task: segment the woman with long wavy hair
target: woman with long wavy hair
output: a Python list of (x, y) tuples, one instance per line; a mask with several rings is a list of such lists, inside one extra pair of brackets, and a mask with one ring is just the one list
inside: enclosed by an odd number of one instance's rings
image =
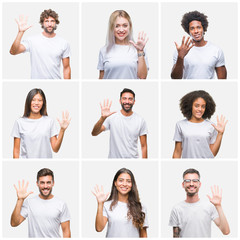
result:
[(98, 204), (95, 226), (97, 232), (101, 232), (105, 227), (108, 221), (108, 227), (106, 237), (147, 237), (147, 231), (148, 225), (146, 209), (142, 205), (140, 201), (137, 186), (134, 177), (133, 173), (128, 169), (122, 167), (116, 174), (113, 180), (111, 193), (108, 199), (109, 193), (104, 193), (103, 188), (96, 185), (95, 190), (93, 193), (96, 197)]

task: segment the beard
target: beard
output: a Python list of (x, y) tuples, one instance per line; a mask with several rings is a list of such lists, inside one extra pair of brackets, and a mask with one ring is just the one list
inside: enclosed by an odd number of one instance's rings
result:
[(49, 34), (54, 33), (54, 32), (57, 28), (56, 24), (53, 28), (52, 26), (52, 30), (50, 31), (49, 32), (47, 27), (43, 27), (44, 31)]
[(194, 192), (192, 192), (188, 191), (187, 187), (185, 190), (188, 196), (193, 196), (198, 193), (198, 190), (200, 189), (197, 188), (196, 187)]
[[(132, 110), (133, 104), (128, 104), (130, 103), (126, 104), (121, 104), (123, 110), (128, 113), (129, 112)], [(130, 107), (128, 108), (126, 108), (126, 105)]]
[[(52, 188), (49, 189), (47, 188), (42, 189), (42, 191), (39, 187), (39, 191), (41, 195), (45, 198), (48, 198), (51, 194), (52, 192)], [(46, 189), (50, 191), (49, 192), (47, 195), (42, 192)]]

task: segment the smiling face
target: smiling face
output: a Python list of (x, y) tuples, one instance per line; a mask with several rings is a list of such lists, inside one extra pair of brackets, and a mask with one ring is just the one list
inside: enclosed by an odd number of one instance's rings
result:
[(31, 113), (35, 114), (39, 114), (41, 109), (42, 109), (43, 104), (43, 100), (42, 96), (38, 93), (39, 94), (36, 94), (33, 98), (31, 102)]
[(122, 17), (117, 17), (115, 23), (114, 29), (115, 43), (118, 44), (124, 44), (126, 41), (128, 34), (129, 36), (130, 25), (129, 27), (129, 22), (126, 18)]
[(206, 101), (202, 98), (198, 98), (193, 102), (192, 109), (192, 115), (191, 120), (199, 121), (202, 120), (202, 117), (205, 111), (206, 107)]
[(132, 108), (135, 102), (135, 100), (133, 94), (129, 92), (124, 92), (126, 93), (123, 93), (121, 97), (120, 102), (121, 105), (123, 110), (128, 113), (132, 111)]
[(53, 34), (54, 32), (55, 29), (56, 31), (56, 22), (54, 18), (50, 16), (49, 17), (44, 19), (43, 24), (42, 26), (45, 32), (49, 34)]
[(189, 23), (189, 33), (193, 40), (197, 42), (202, 42), (200, 41), (204, 40), (204, 32), (202, 24), (200, 21), (195, 20)]
[(118, 196), (119, 194), (123, 196), (129, 195), (128, 194), (131, 190), (132, 186), (132, 182), (131, 177), (128, 173), (121, 173), (118, 177), (116, 181), (115, 180), (114, 184), (118, 192)]
[(37, 185), (39, 189), (40, 194), (40, 198), (44, 199), (48, 199), (52, 197), (51, 193), (52, 191), (52, 189), (54, 185), (54, 181), (52, 180), (52, 176), (49, 175), (45, 176), (39, 177), (39, 179), (37, 183)]
[(189, 173), (184, 176), (184, 180), (182, 184), (182, 186), (185, 190), (188, 196), (193, 196), (197, 194), (199, 190), (199, 189), (201, 186), (201, 182), (200, 182), (198, 174), (194, 173)]

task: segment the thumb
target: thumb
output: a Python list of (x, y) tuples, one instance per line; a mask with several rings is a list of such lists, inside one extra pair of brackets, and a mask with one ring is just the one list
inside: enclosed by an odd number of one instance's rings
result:
[(135, 48), (136, 44), (131, 40), (128, 42), (131, 43)]
[(179, 49), (179, 47), (177, 43), (175, 42), (174, 42), (177, 49)]

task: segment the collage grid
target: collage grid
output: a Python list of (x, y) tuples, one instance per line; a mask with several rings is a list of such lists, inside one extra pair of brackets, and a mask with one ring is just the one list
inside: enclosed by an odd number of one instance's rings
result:
[[(1, 131), (0, 146), (1, 159), (0, 166), (1, 177), (0, 204), (1, 217), (0, 221), (0, 238), (27, 238), (27, 221), (17, 228), (12, 228), (9, 223), (11, 213), (16, 203), (16, 194), (13, 186), (19, 178), (27, 178), (30, 183), (29, 188), (37, 195), (37, 188), (35, 184), (36, 172), (41, 168), (46, 166), (55, 171), (55, 180), (54, 193), (68, 203), (72, 217), (71, 223), (72, 237), (85, 239), (105, 237), (106, 231), (99, 233), (95, 232), (94, 223), (97, 205), (95, 198), (91, 192), (96, 184), (103, 185), (105, 189), (110, 189), (113, 176), (118, 169), (125, 166), (133, 171), (137, 181), (141, 199), (148, 208), (150, 227), (148, 232), (149, 238), (160, 239), (172, 238), (172, 229), (167, 225), (171, 209), (174, 204), (184, 199), (184, 191), (181, 186), (181, 175), (184, 170), (190, 167), (198, 168), (202, 174), (202, 186), (201, 191), (202, 197), (210, 193), (209, 187), (213, 184), (219, 184), (223, 189), (224, 196), (223, 205), (231, 227), (231, 234), (226, 238), (233, 239), (238, 239), (240, 226), (239, 219), (240, 214), (238, 201), (240, 196), (239, 189), (238, 139), (240, 135), (238, 124), (239, 117), (239, 98), (238, 67), (239, 47), (234, 48), (238, 44), (239, 34), (239, 25), (240, 1), (236, 0), (229, 3), (225, 1), (180, 1), (176, 0), (171, 2), (161, 0), (149, 2), (132, 0), (131, 2), (96, 1), (92, 2), (78, 0), (70, 2), (51, 0), (53, 6), (62, 5), (74, 9), (78, 21), (66, 26), (61, 27), (62, 22), (57, 31), (63, 31), (70, 28), (69, 36), (78, 51), (73, 51), (73, 78), (70, 83), (63, 80), (29, 80), (30, 64), (28, 55), (24, 56), (24, 60), (11, 58), (7, 55), (10, 44), (16, 33), (16, 26), (12, 28), (16, 23), (7, 23), (18, 16), (16, 5), (22, 2), (0, 1), (0, 10), (2, 14), (0, 36), (1, 49), (0, 68), (2, 79), (0, 86), (1, 97), (0, 102), (1, 107), (0, 114)], [(164, 22), (168, 10), (172, 8), (179, 8), (183, 4), (191, 6), (210, 6), (211, 13), (228, 5), (233, 12), (227, 12), (227, 18), (232, 17), (231, 21), (236, 20), (235, 28), (231, 25), (228, 30), (221, 31), (210, 28), (207, 36), (227, 48), (226, 60), (229, 73), (229, 78), (226, 82), (201, 80), (197, 81), (188, 81), (182, 80), (178, 82), (170, 80), (169, 73), (172, 62), (172, 54), (174, 50), (174, 37), (171, 28), (177, 22), (176, 28), (181, 29), (179, 22), (174, 19), (169, 22), (169, 29)], [(152, 18), (158, 20), (156, 25), (152, 26), (144, 25), (144, 30), (149, 31), (149, 41), (147, 47), (150, 64), (149, 79), (142, 81), (105, 80), (99, 81), (96, 66), (99, 48), (104, 44), (108, 17), (112, 9), (126, 6), (130, 9), (141, 6), (137, 12), (144, 11), (145, 5), (151, 5), (150, 10), (155, 9)], [(217, 104), (217, 113), (213, 117), (212, 121), (216, 120), (216, 115), (223, 113), (228, 117), (229, 121), (220, 152), (217, 158), (212, 160), (197, 160), (193, 159), (181, 160), (175, 160), (171, 159), (174, 146), (173, 138), (175, 123), (182, 118), (178, 106), (179, 97), (193, 89), (206, 89), (213, 94)], [(69, 110), (72, 118), (70, 126), (65, 135), (61, 151), (51, 159), (38, 160), (34, 159), (22, 160), (12, 160), (12, 138), (10, 134), (14, 122), (22, 113), (26, 95), (33, 87), (39, 87), (45, 90), (49, 102), (48, 111), (50, 116), (55, 119), (61, 116), (62, 110)], [(112, 110), (119, 110), (118, 96), (120, 91), (126, 86), (136, 91), (136, 102), (134, 110), (145, 118), (149, 129), (149, 159), (127, 160), (107, 159), (109, 135), (105, 134), (96, 138), (91, 136), (92, 127), (101, 114), (99, 104), (105, 97), (113, 100)], [(106, 15), (104, 20), (90, 18), (89, 11), (94, 4), (100, 7), (93, 10), (93, 15), (100, 11), (102, 19)], [(216, 238), (224, 237), (216, 226), (212, 226), (212, 236)], [(31, 10), (33, 2), (29, 1), (24, 1), (27, 7), (26, 12)], [(5, 11), (10, 5), (16, 8), (11, 15)], [(96, 21), (95, 34), (88, 29), (88, 24), (93, 28)], [(39, 3), (38, 6), (48, 6), (48, 2)], [(139, 15), (132, 10), (134, 18), (138, 19)], [(176, 36), (182, 36), (182, 32), (176, 31)], [(79, 30), (77, 33), (72, 30), (77, 26)], [(231, 41), (230, 47), (226, 44), (227, 40)], [(146, 11), (146, 15), (150, 18), (151, 13)], [(67, 13), (64, 19), (71, 18)], [(214, 14), (219, 17), (220, 11)], [(94, 44), (93, 38), (99, 43)], [(36, 8), (34, 12), (42, 11)], [(135, 34), (139, 30), (137, 25)], [(102, 13), (108, 5), (106, 12)], [(215, 36), (210, 35), (211, 30)], [(159, 30), (155, 31), (156, 26)], [(91, 40), (87, 41), (89, 36)]]

